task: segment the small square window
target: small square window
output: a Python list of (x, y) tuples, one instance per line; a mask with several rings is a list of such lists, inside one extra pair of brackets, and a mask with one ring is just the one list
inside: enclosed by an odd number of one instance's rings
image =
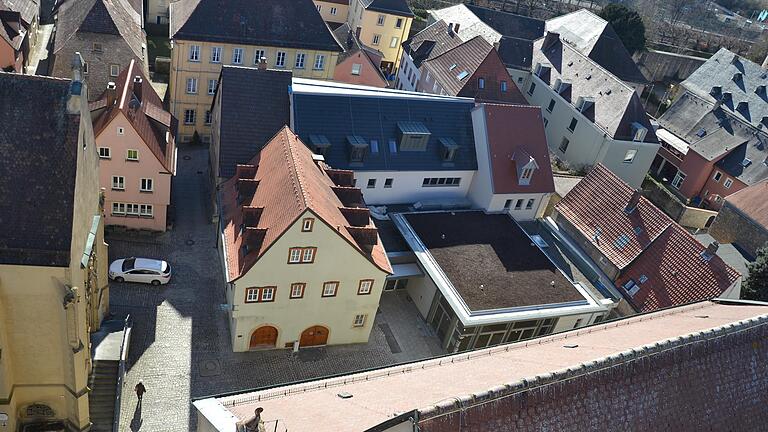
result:
[(331, 282), (326, 282), (323, 284), (323, 288), (322, 297), (332, 297), (337, 295), (338, 287), (340, 282), (334, 281)]
[(304, 220), (303, 218), (302, 228), (302, 232), (311, 232), (313, 229), (314, 219), (312, 218), (305, 218)]
[(304, 248), (302, 254), (302, 263), (311, 263), (315, 260), (314, 259), (315, 248)]
[(578, 121), (576, 118), (572, 118), (572, 119), (568, 127), (568, 129), (570, 132), (574, 132), (576, 127), (578, 123)]
[(733, 180), (729, 178), (727, 178), (723, 184), (726, 189), (728, 189), (732, 186), (733, 182)]
[(513, 200), (509, 199), (505, 201), (503, 209), (504, 208), (506, 210), (510, 209)]
[(303, 298), (306, 285), (305, 283), (293, 283), (292, 285), (291, 283), (290, 299), (296, 299)]
[(114, 202), (112, 205), (112, 214), (115, 215), (124, 215), (125, 213), (125, 204), (123, 203)]
[(716, 171), (713, 177), (713, 179), (715, 182), (719, 182), (722, 177), (722, 173), (718, 171)]
[(141, 205), (140, 206), (140, 216), (147, 217), (153, 217), (153, 205), (147, 204), (143, 204)]
[(373, 179), (368, 179), (367, 184), (367, 188), (372, 189), (376, 187), (376, 179), (375, 179), (371, 178)]
[(393, 178), (387, 178), (385, 179), (384, 188), (392, 188), (393, 184)]
[(637, 150), (631, 149), (626, 152), (623, 161), (623, 163), (630, 164), (633, 162), (635, 157), (637, 153)]
[(247, 288), (246, 290), (246, 294), (245, 303), (251, 303), (258, 302), (259, 300), (259, 291), (261, 291), (257, 288)]
[(125, 188), (125, 178), (122, 176), (112, 176), (112, 189), (115, 190), (124, 190)]
[(276, 289), (275, 287), (263, 287), (265, 288), (261, 288), (261, 292), (260, 301), (263, 302), (270, 302), (274, 301), (274, 297)]
[(108, 147), (99, 147), (99, 157), (103, 159), (110, 159), (111, 157), (111, 149)]
[(140, 181), (140, 191), (143, 192), (152, 192), (153, 190), (153, 179), (149, 178), (142, 178)]
[(125, 132), (123, 127), (118, 127), (117, 130), (117, 134), (120, 135), (124, 135), (124, 131)]
[(365, 279), (359, 281), (358, 295), (366, 295), (371, 293), (372, 292), (373, 284), (374, 281), (371, 279)]
[(366, 321), (367, 315), (363, 314), (357, 314), (354, 319), (353, 322), (353, 327), (364, 327)]
[(112, 77), (116, 77), (119, 75), (120, 71), (120, 65), (118, 64), (111, 64), (110, 67), (110, 76)]
[(353, 63), (351, 70), (351, 74), (354, 75), (360, 75), (362, 66), (362, 64)]
[(134, 149), (128, 149), (126, 159), (132, 161), (139, 161), (138, 150)]
[(289, 253), (289, 258), (288, 262), (291, 263), (297, 263), (301, 262), (302, 250), (301, 248), (290, 248)]

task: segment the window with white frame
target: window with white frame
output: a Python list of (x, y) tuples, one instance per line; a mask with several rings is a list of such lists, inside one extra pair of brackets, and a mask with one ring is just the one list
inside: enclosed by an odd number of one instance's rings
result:
[(217, 80), (215, 79), (209, 79), (208, 82), (208, 89), (207, 91), (208, 95), (212, 95), (216, 93), (215, 92), (217, 87)]
[(139, 159), (139, 154), (137, 149), (128, 149), (126, 153), (126, 159), (130, 161), (138, 161)]
[(352, 75), (360, 75), (361, 72), (362, 64), (353, 63), (351, 71)]
[(302, 262), (305, 263), (310, 263), (314, 261), (314, 255), (315, 249), (313, 248), (304, 248), (302, 255)]
[(212, 121), (212, 113), (210, 110), (206, 110), (205, 113), (204, 124), (206, 125), (210, 125)]
[(222, 48), (220, 47), (212, 47), (211, 50), (211, 60), (209, 60), (213, 63), (220, 63), (221, 61)]
[(290, 248), (289, 253), (288, 264), (304, 263), (312, 263), (314, 260), (316, 249), (315, 247), (298, 247), (294, 248)]
[(375, 282), (371, 279), (363, 279), (365, 280), (360, 280), (358, 290), (358, 295), (366, 295), (371, 293), (372, 292), (373, 282)]
[(380, 42), (381, 36), (380, 34), (374, 34), (372, 40), (372, 45), (377, 46), (378, 46)]
[(386, 16), (382, 14), (379, 14), (377, 18), (377, 25), (379, 26), (383, 26), (385, 22)]
[(99, 147), (99, 157), (103, 159), (111, 159), (111, 149), (108, 147)]
[(126, 214), (129, 215), (133, 215), (138, 216), (140, 213), (139, 204), (126, 203)]
[(315, 57), (314, 69), (317, 70), (323, 70), (324, 68), (324, 62), (325, 56), (321, 54), (317, 54)]
[(368, 179), (367, 184), (367, 188), (372, 189), (376, 187), (376, 179), (374, 178), (370, 178), (372, 179)]
[(263, 287), (261, 290), (261, 296), (260, 300), (263, 302), (270, 302), (274, 300), (275, 289), (277, 288), (273, 287)]
[(276, 64), (275, 62), (276, 67), (284, 67), (285, 65), (286, 53), (282, 51), (278, 51), (276, 54)]
[(305, 53), (297, 53), (296, 56), (295, 64), (295, 68), (299, 69), (303, 69), (305, 66)]
[(140, 216), (147, 217), (153, 217), (153, 205), (149, 204), (141, 204), (140, 207)]
[(726, 189), (729, 189), (732, 185), (733, 184), (733, 180), (730, 178), (726, 178), (726, 179), (723, 184)]
[(115, 190), (124, 190), (125, 188), (125, 180), (124, 176), (112, 176), (112, 189)]
[(321, 10), (321, 5), (316, 5), (316, 8), (319, 13)]
[(715, 171), (713, 178), (714, 181), (719, 183), (719, 182), (722, 177), (722, 173), (718, 171)]
[(200, 46), (198, 45), (190, 45), (189, 52), (189, 61), (198, 62), (200, 59)]
[(259, 64), (259, 63), (262, 58), (266, 59), (266, 55), (267, 55), (266, 51), (262, 49), (256, 49), (254, 53), (255, 53), (254, 58), (254, 64)]
[(302, 252), (301, 248), (291, 248), (289, 254), (289, 258), (288, 262), (291, 263), (300, 263), (301, 261), (301, 256)]
[(325, 282), (323, 285), (322, 297), (332, 297), (337, 295), (338, 288), (339, 286), (339, 282), (337, 281), (328, 281), (330, 282)]
[(194, 124), (195, 122), (196, 111), (193, 109), (185, 109), (184, 112), (184, 123), (187, 124)]
[(335, 7), (331, 7), (330, 11), (331, 15), (337, 15), (337, 8)]
[(532, 209), (535, 202), (535, 199), (529, 199), (526, 204), (526, 209), (528, 210)]
[(115, 202), (112, 205), (112, 214), (115, 215), (124, 215), (126, 210), (125, 207), (125, 203)]
[(678, 190), (681, 186), (683, 182), (686, 177), (686, 174), (680, 171), (678, 171), (672, 182), (672, 186)]
[(110, 76), (112, 77), (116, 77), (119, 75), (120, 71), (120, 65), (118, 64), (111, 64), (110, 67)]
[(120, 135), (124, 135), (124, 128), (122, 127), (118, 127), (117, 130), (117, 134)]
[(186, 93), (191, 94), (195, 94), (197, 93), (198, 83), (197, 78), (187, 78), (186, 87)]
[(291, 284), (290, 299), (296, 299), (303, 298), (306, 285), (305, 283), (292, 283), (294, 284)]
[(232, 54), (232, 64), (242, 64), (243, 58), (243, 48), (234, 48)]
[(364, 326), (366, 321), (367, 315), (363, 314), (357, 314), (354, 319), (353, 322), (353, 327), (362, 327)]
[(312, 232), (314, 223), (314, 218), (304, 218), (302, 224), (302, 232)]
[(398, 44), (399, 38), (397, 37), (392, 37), (390, 43), (390, 48), (396, 48)]
[(252, 287), (246, 288), (245, 293), (245, 303), (270, 302), (274, 301), (275, 296), (277, 287), (273, 286), (269, 286), (265, 287)]
[(143, 192), (152, 192), (153, 190), (153, 179), (151, 178), (141, 178), (140, 181), (140, 191)]
[(246, 288), (246, 293), (245, 302), (248, 303), (258, 302), (259, 300), (260, 291), (259, 288)]

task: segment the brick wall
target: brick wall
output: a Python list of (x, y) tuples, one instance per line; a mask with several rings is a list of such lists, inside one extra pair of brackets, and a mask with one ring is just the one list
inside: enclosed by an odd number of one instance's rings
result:
[(716, 219), (710, 228), (709, 232), (719, 243), (731, 243), (735, 244), (754, 257), (758, 248), (768, 244), (768, 230), (743, 216), (727, 202), (720, 210)]
[(427, 410), (421, 410), (419, 424), (422, 432), (551, 431), (593, 431), (616, 430), (681, 432), (686, 431), (752, 431), (765, 430), (768, 419), (768, 323), (762, 321), (737, 328), (717, 330), (614, 356), (576, 368), (502, 387), (474, 397), (461, 399), (462, 411), (454, 399)]

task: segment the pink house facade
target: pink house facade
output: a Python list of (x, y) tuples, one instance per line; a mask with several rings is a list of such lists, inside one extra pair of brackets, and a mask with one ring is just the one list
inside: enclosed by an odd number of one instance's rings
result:
[(105, 189), (105, 201), (106, 224), (155, 231), (165, 231), (168, 224), (167, 216), (171, 198), (171, 180), (176, 170), (176, 153), (175, 138), (176, 120), (162, 108), (162, 103), (137, 64), (133, 61), (117, 78), (116, 84), (110, 83), (100, 98), (91, 104), (91, 112), (94, 125), (94, 132), (100, 157), (100, 186)]

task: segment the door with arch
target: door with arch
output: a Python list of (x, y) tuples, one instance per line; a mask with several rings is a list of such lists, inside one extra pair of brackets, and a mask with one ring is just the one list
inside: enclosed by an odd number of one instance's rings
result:
[(329, 332), (327, 328), (323, 326), (312, 326), (303, 331), (301, 335), (300, 342), (300, 347), (307, 347), (325, 345), (327, 344), (328, 334)]
[(249, 349), (253, 350), (257, 349), (274, 348), (277, 342), (278, 330), (272, 326), (261, 326), (252, 333), (250, 340)]

